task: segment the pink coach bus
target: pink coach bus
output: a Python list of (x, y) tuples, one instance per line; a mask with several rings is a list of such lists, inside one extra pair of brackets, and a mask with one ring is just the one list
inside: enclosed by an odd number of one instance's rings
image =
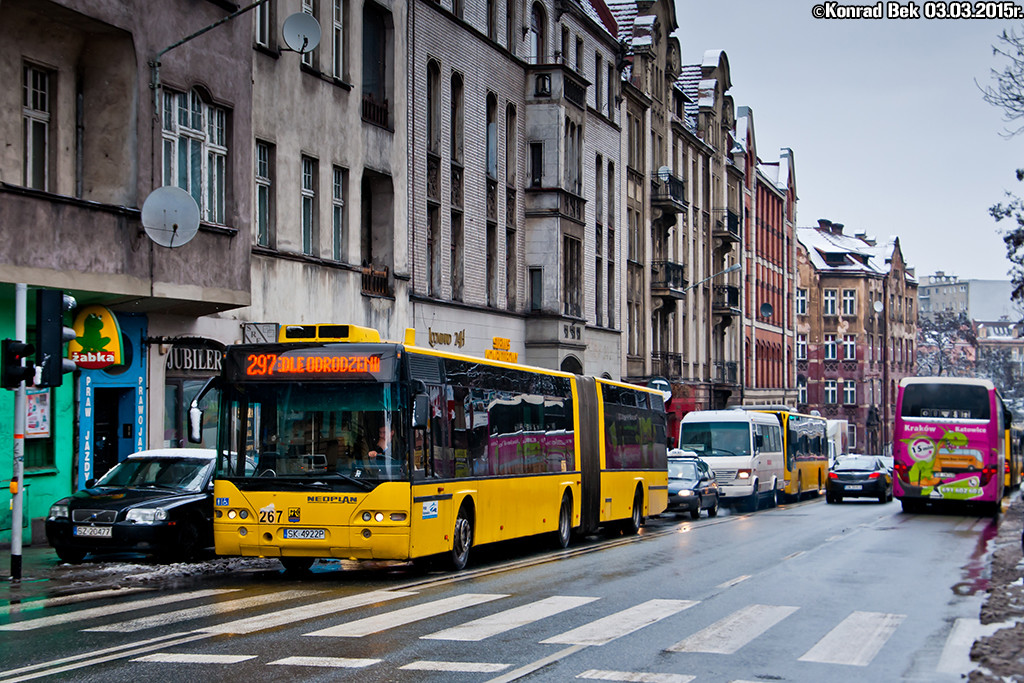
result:
[(1005, 432), (1003, 403), (994, 385), (988, 380), (944, 377), (909, 377), (901, 380), (898, 391), (894, 431), (894, 495), (900, 499), (905, 512), (919, 512), (927, 502), (950, 501), (955, 503), (976, 505), (993, 516), (999, 512), (1004, 489)]

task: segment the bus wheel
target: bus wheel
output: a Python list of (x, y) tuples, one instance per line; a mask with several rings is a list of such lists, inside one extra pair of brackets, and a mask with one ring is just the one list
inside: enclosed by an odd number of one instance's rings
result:
[(570, 544), (572, 528), (571, 523), (572, 507), (571, 498), (567, 492), (563, 496), (560, 508), (558, 522), (558, 529), (556, 533), (556, 543), (559, 548), (567, 548)]
[(281, 563), (285, 569), (285, 573), (291, 575), (301, 575), (308, 572), (316, 558), (306, 557), (299, 557), (289, 556), (279, 558)]
[(472, 543), (473, 536), (472, 521), (465, 505), (460, 508), (455, 524), (453, 535), (453, 546), (450, 552), (449, 562), (452, 570), (459, 571), (465, 568), (468, 562), (469, 554)]
[(746, 511), (751, 512), (755, 512), (759, 509), (760, 499), (760, 494), (758, 488), (758, 482), (754, 481), (754, 491), (746, 500)]
[(769, 507), (773, 508), (777, 508), (780, 503), (780, 501), (782, 494), (777, 487), (777, 482), (772, 490), (771, 497), (769, 501)]
[(625, 525), (625, 531), (626, 535), (634, 535), (638, 533), (643, 523), (642, 509), (643, 503), (643, 493), (637, 488), (633, 503), (631, 516)]

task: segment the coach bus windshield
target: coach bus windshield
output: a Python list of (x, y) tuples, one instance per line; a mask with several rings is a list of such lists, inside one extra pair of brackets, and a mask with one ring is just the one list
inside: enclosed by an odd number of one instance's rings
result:
[(906, 385), (903, 390), (901, 417), (933, 419), (963, 419), (988, 420), (990, 416), (989, 391), (983, 386), (977, 385), (946, 383), (912, 383)]
[(236, 479), (271, 478), (360, 481), (371, 484), (407, 478), (405, 434), (400, 412), (399, 385), (390, 383), (343, 383), (289, 382), (236, 385), (225, 392), (225, 443), (218, 467), (218, 476)]
[(680, 425), (679, 448), (694, 451), (702, 457), (717, 456), (750, 456), (750, 437), (749, 426), (744, 422), (696, 422), (688, 423), (684, 422)]

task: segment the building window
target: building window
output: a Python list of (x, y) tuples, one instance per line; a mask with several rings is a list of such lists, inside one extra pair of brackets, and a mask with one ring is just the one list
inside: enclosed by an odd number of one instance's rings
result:
[(390, 123), (389, 100), (390, 83), (389, 79), (392, 67), (390, 55), (391, 35), (393, 28), (391, 15), (372, 2), (365, 2), (363, 6), (363, 38), (362, 61), (363, 89), (363, 119), (380, 126), (387, 127)]
[(615, 290), (615, 257), (616, 253), (615, 244), (615, 234), (613, 229), (608, 229), (607, 257), (607, 323), (608, 327), (614, 329), (616, 325)]
[[(302, 0), (302, 4), (301, 11), (311, 16), (317, 17), (316, 6), (316, 0)], [(301, 54), (301, 60), (302, 64), (313, 69), (315, 62), (315, 57), (316, 49)]]
[(583, 38), (577, 35), (576, 40), (575, 69), (578, 74), (583, 74), (583, 66), (585, 51)]
[(515, 311), (517, 302), (517, 265), (516, 230), (511, 227), (506, 227), (505, 256), (506, 280), (506, 310)]
[(837, 312), (837, 290), (833, 289), (825, 289), (823, 292), (822, 315), (829, 316), (834, 316)]
[(427, 245), (428, 275), (428, 294), (433, 297), (440, 297), (441, 281), (441, 241), (439, 208), (435, 205), (428, 205), (427, 211), (428, 225)]
[(486, 118), (486, 165), (487, 177), (491, 179), (497, 179), (497, 139), (498, 135), (496, 118), (497, 102), (497, 97), (492, 93), (488, 93), (487, 99)]
[(332, 69), (334, 78), (340, 80), (344, 80), (344, 49), (345, 45), (344, 34), (344, 0), (333, 0), (332, 19)]
[(531, 311), (538, 311), (542, 309), (543, 305), (543, 291), (542, 268), (530, 268), (529, 272), (530, 278), (530, 305)]
[(273, 146), (266, 142), (256, 141), (255, 176), (256, 212), (257, 244), (263, 246), (270, 247), (274, 241), (273, 228), (273, 177)]
[(332, 191), (332, 224), (333, 258), (338, 261), (347, 261), (347, 226), (345, 218), (345, 199), (347, 191), (348, 170), (335, 166), (333, 170)]
[(595, 290), (595, 320), (598, 327), (603, 326), (604, 314), (604, 297), (603, 292), (604, 266), (602, 257), (603, 235), (602, 227), (599, 223), (596, 228), (595, 249), (595, 275), (596, 283)]
[(848, 432), (848, 443), (853, 450), (860, 451), (857, 447), (857, 426), (854, 424), (848, 424), (847, 428)]
[(166, 90), (163, 97), (162, 133), (163, 151), (163, 185), (176, 185), (189, 193), (199, 206), (202, 219), (212, 223), (225, 224), (225, 202), (227, 155), (226, 136), (227, 110), (206, 103), (195, 89), (185, 94)]
[(539, 64), (546, 62), (546, 19), (544, 10), (542, 4), (538, 2), (533, 5), (531, 12), (531, 16), (529, 36), (529, 52), (528, 56), (530, 63)]
[(856, 316), (856, 290), (850, 289), (844, 289), (842, 292), (842, 314), (845, 316)]
[(513, 56), (516, 54), (516, 40), (515, 36), (516, 30), (515, 15), (515, 7), (516, 3), (511, 0), (506, 0), (506, 47)]
[(568, 316), (581, 317), (581, 312), (582, 269), (581, 256), (581, 242), (574, 237), (566, 235), (563, 239), (563, 262), (562, 266), (563, 274), (563, 313)]
[(434, 60), (429, 60), (427, 65), (426, 88), (426, 124), (427, 152), (436, 155), (440, 155), (440, 126), (441, 122), (440, 111), (440, 69), (438, 63)]
[(837, 380), (824, 380), (824, 404), (836, 404), (838, 399), (837, 392)]
[(487, 22), (487, 35), (490, 40), (497, 42), (497, 0), (487, 0), (487, 4), (486, 6), (487, 12), (486, 16)]
[(255, 26), (254, 41), (258, 45), (266, 48), (270, 46), (271, 34), (271, 3), (268, 1), (254, 7), (254, 20)]
[(540, 142), (531, 142), (529, 145), (530, 159), (530, 183), (531, 187), (541, 187), (543, 183), (543, 144)]
[(843, 338), (843, 359), (849, 361), (856, 361), (856, 335), (845, 335)]
[(317, 161), (304, 155), (301, 160), (301, 212), (302, 250), (304, 254), (315, 255), (318, 241), (317, 226)]
[(826, 334), (824, 337), (824, 356), (825, 360), (837, 360), (837, 353), (836, 334)]
[(843, 383), (843, 403), (846, 405), (856, 405), (856, 384), (854, 380), (850, 379), (846, 379)]
[(808, 403), (808, 398), (807, 383), (805, 378), (798, 378), (797, 384), (798, 394), (798, 403), (805, 405)]
[(605, 103), (604, 99), (603, 84), (602, 80), (604, 77), (603, 71), (604, 71), (603, 59), (601, 53), (596, 53), (595, 58), (594, 90), (595, 94), (595, 108), (600, 114)]
[(463, 212), (454, 210), (451, 213), (450, 274), (453, 301), (463, 301)]
[(606, 80), (607, 86), (608, 108), (608, 116), (610, 120), (615, 121), (615, 100), (616, 96), (615, 83), (617, 74), (614, 63), (607, 64), (607, 76)]
[(796, 289), (795, 306), (797, 315), (807, 315), (807, 289), (803, 288)]
[(796, 341), (796, 360), (807, 360), (807, 334), (797, 334)]
[(498, 274), (497, 269), (498, 258), (497, 227), (495, 223), (488, 221), (486, 229), (486, 283), (487, 305), (493, 307), (497, 305)]

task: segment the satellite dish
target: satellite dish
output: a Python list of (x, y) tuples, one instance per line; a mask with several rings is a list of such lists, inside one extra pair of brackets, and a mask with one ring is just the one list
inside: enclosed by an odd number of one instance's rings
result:
[(770, 318), (773, 313), (773, 309), (772, 305), (768, 302), (764, 302), (759, 306), (760, 315), (765, 318)]
[(309, 53), (318, 47), (321, 37), (321, 28), (317, 20), (311, 15), (304, 12), (298, 12), (287, 17), (282, 26), (282, 37), (288, 48), (301, 54)]
[(882, 312), (884, 307), (882, 302), (879, 300), (875, 300), (873, 304), (873, 308), (876, 313), (880, 313)]
[(141, 210), (141, 220), (146, 234), (158, 245), (170, 248), (182, 246), (190, 241), (197, 233), (200, 219), (198, 206), (193, 197), (183, 189), (175, 186), (165, 186), (154, 190), (146, 199)]

